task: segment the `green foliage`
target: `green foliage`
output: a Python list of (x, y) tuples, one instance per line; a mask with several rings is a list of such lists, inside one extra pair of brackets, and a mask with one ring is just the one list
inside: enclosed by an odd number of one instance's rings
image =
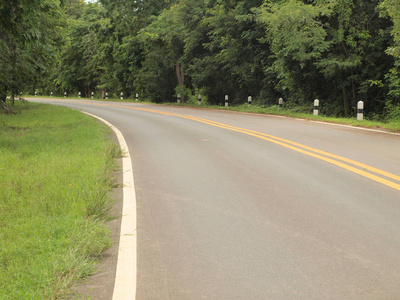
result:
[(377, 1), (356, 0), (352, 1), (312, 1), (307, 4), (302, 1), (292, 0), (279, 2), (268, 1), (264, 7), (260, 20), (267, 23), (267, 37), (274, 55), (274, 63), (268, 70), (276, 74), (279, 79), (278, 88), (283, 91), (288, 91), (289, 96), (309, 101), (315, 98), (320, 98), (337, 107), (342, 103), (342, 111), (346, 116), (359, 100), (363, 99), (369, 108), (376, 109), (384, 103), (384, 98), (380, 99), (375, 98), (380, 92), (375, 85), (369, 85), (371, 81), (382, 81), (391, 64), (390, 60), (385, 56), (384, 51), (388, 36), (387, 32), (390, 24), (376, 13)]
[(395, 121), (400, 122), (400, 104), (393, 104), (393, 102), (392, 101), (388, 101), (386, 102), (385, 111), (385, 117), (386, 121)]
[(389, 86), (389, 90), (388, 95), (394, 102), (400, 103), (400, 38), (400, 5), (399, 1), (391, 0), (385, 0), (381, 2), (379, 7), (382, 16), (387, 17), (393, 22), (393, 26), (390, 33), (392, 34), (393, 41), (386, 50), (386, 53), (394, 57), (395, 61), (394, 65), (385, 76)]
[(105, 16), (105, 11), (103, 7), (97, 3), (84, 4), (80, 2), (71, 2), (67, 9), (75, 12), (75, 15), (70, 15), (68, 22), (69, 27), (65, 45), (61, 54), (61, 60), (60, 71), (56, 79), (58, 87), (69, 92), (81, 92), (87, 96), (100, 84), (104, 71), (104, 64), (106, 60), (106, 53), (110, 51), (109, 46), (101, 41), (102, 33), (107, 32), (110, 24), (109, 20)]
[(395, 0), (385, 0), (380, 3), (380, 7), (382, 15), (387, 16), (391, 19), (393, 23), (393, 27), (391, 31), (391, 33), (393, 37), (393, 45), (388, 47), (387, 52), (389, 54), (395, 57), (400, 58), (400, 13), (399, 15), (400, 7), (400, 2)]
[(34, 90), (41, 82), (41, 78), (48, 74), (57, 57), (58, 50), (55, 43), (59, 36), (60, 27), (62, 26), (62, 15), (60, 5), (60, 1), (56, 0), (35, 1), (29, 0), (18, 1), (14, 0), (2, 1), (0, 9), (0, 98), (4, 101), (7, 94), (17, 95), (23, 90), (33, 86)]
[(265, 75), (264, 70), (266, 66), (270, 62), (268, 58), (270, 54), (269, 48), (259, 42), (264, 35), (264, 30), (261, 24), (256, 22), (256, 12), (251, 11), (262, 3), (258, 1), (250, 1), (245, 3), (240, 1), (233, 1), (228, 3), (223, 2), (208, 9), (201, 26), (201, 31), (206, 33), (203, 44), (203, 48), (199, 54), (195, 53), (191, 59), (190, 69), (192, 74), (194, 86), (205, 89), (211, 103), (217, 104), (222, 102), (227, 93), (235, 104), (244, 103), (249, 95), (256, 97), (262, 92), (266, 95), (271, 96), (275, 94), (269, 83), (275, 79)]
[[(12, 1), (0, 8), (4, 28), (0, 28), (0, 48), (5, 55), (0, 60), (3, 72), (0, 76), (2, 99), (10, 91), (27, 84), (42, 92), (57, 89), (59, 94), (81, 92), (87, 96), (93, 91), (104, 98), (105, 92), (116, 95), (123, 91), (127, 98), (137, 93), (154, 102), (175, 102), (177, 86), (189, 100), (199, 89), (211, 104), (222, 104), (227, 93), (234, 105), (244, 104), (250, 94), (259, 104), (273, 105), (281, 96), (291, 105), (308, 106), (316, 98), (320, 99), (326, 112), (333, 115), (352, 115), (359, 100), (364, 100), (366, 111), (383, 116), (387, 99), (400, 103), (399, 46), (400, 19), (398, 1), (390, 0), (263, 0), (240, 1), (151, 0), (145, 1), (105, 0), (89, 3), (79, 0), (65, 0), (61, 13), (58, 0), (45, 0), (39, 8), (26, 0), (21, 2)], [(46, 43), (39, 48), (37, 41), (45, 37)], [(9, 16), (10, 7), (22, 8)], [(38, 16), (46, 22), (38, 24)]]
[(279, 80), (277, 88), (286, 94), (286, 98), (301, 98), (307, 101), (317, 98), (316, 89), (320, 82), (315, 64), (317, 60), (322, 58), (323, 53), (329, 49), (331, 42), (326, 40), (328, 34), (323, 26), (320, 22), (320, 17), (328, 17), (332, 12), (330, 6), (323, 3), (317, 5), (305, 4), (300, 1), (285, 1), (287, 2), (267, 3), (263, 9), (259, 19), (267, 24), (267, 40), (270, 44), (274, 59), (273, 64), (268, 67), (268, 72), (275, 75)]
[(388, 96), (398, 103), (400, 102), (400, 67), (399, 69), (400, 64), (400, 60), (397, 60), (394, 67), (390, 69), (388, 73), (386, 74), (385, 78), (388, 82), (388, 83), (390, 89), (388, 93)]

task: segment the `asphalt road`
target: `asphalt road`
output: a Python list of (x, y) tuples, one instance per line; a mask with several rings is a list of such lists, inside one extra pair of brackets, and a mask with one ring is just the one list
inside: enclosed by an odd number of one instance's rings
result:
[(45, 100), (76, 108), (102, 117), (118, 128), (124, 134), (132, 156), (137, 199), (137, 299), (400, 299), (400, 136), (302, 120), (200, 109), (127, 103), (108, 103), (84, 100), (62, 100)]

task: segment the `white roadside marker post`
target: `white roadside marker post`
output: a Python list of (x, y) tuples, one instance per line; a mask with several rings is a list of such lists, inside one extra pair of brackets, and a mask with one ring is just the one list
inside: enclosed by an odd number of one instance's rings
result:
[(319, 101), (320, 100), (316, 99), (314, 101), (314, 107), (313, 114), (314, 116), (318, 116), (319, 110)]
[(252, 104), (252, 96), (248, 96), (248, 105), (251, 106)]
[(181, 102), (181, 96), (179, 93), (177, 96), (177, 103), (180, 104)]
[(228, 95), (225, 95), (225, 107), (228, 107), (229, 106), (228, 102), (229, 98)]
[(359, 121), (363, 121), (364, 107), (364, 103), (363, 101), (359, 101), (357, 104), (357, 120)]

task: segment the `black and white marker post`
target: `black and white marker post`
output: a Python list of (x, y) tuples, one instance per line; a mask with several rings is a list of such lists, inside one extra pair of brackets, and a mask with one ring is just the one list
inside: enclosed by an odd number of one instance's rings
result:
[(177, 96), (177, 103), (180, 104), (181, 102), (181, 96), (179, 93)]
[(121, 92), (120, 95), (120, 100), (123, 100), (123, 92)]
[(79, 97), (80, 99), (81, 97), (81, 92), (78, 93)]
[(93, 100), (94, 96), (94, 92), (91, 92), (91, 97)]
[(248, 105), (251, 106), (252, 102), (252, 97), (250, 96), (248, 96)]
[(108, 100), (108, 92), (106, 92), (106, 100)]
[(139, 101), (139, 95), (140, 94), (136, 93), (136, 98), (135, 96), (136, 101)]
[(357, 120), (359, 121), (363, 121), (364, 107), (364, 103), (363, 101), (359, 101), (357, 104)]
[(225, 107), (228, 107), (229, 105), (228, 101), (229, 99), (228, 95), (225, 95)]
[(65, 92), (64, 95), (65, 99), (67, 96), (67, 92)]
[(279, 98), (278, 102), (280, 110), (282, 108), (283, 104), (283, 98)]
[(202, 98), (200, 94), (198, 96), (198, 106), (201, 106), (201, 98)]
[(314, 116), (318, 116), (319, 110), (319, 101), (320, 100), (316, 99), (314, 101), (314, 107), (313, 114)]

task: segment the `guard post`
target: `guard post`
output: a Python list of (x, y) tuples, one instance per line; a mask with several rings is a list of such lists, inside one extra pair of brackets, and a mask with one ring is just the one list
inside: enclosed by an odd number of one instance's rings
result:
[(318, 116), (319, 112), (319, 100), (317, 99), (314, 100), (314, 105), (313, 114), (314, 116)]
[(363, 101), (359, 101), (357, 104), (357, 120), (359, 121), (363, 121), (364, 107), (364, 103)]

